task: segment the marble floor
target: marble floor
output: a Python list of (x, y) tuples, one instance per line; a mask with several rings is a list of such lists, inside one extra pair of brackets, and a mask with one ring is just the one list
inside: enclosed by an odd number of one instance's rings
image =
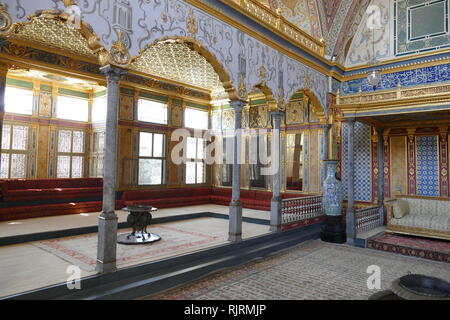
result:
[[(65, 272), (70, 265), (80, 266), (82, 278), (94, 274), (97, 239), (97, 233), (78, 236), (32, 242), (0, 247), (0, 297), (6, 296), (67, 281), (69, 274)], [(189, 253), (227, 243), (228, 229), (228, 220), (215, 218), (197, 218), (199, 219), (183, 220), (150, 226), (150, 231), (161, 235), (163, 239), (155, 244), (135, 247), (130, 249), (126, 246), (118, 245), (118, 268), (123, 268), (129, 266)], [(13, 223), (3, 221), (0, 225), (0, 237), (22, 234), (69, 229), (84, 226), (96, 225), (99, 212), (82, 215), (72, 215), (21, 220)], [(180, 215), (189, 213), (210, 212), (228, 214), (228, 207), (215, 205), (203, 205), (160, 210), (154, 215), (158, 217)], [(243, 222), (243, 238), (249, 238), (268, 233), (269, 226)], [(247, 209), (243, 209), (243, 216), (264, 219), (269, 219), (269, 212)], [(126, 221), (127, 212), (118, 211), (119, 222)], [(121, 229), (118, 233), (127, 233), (129, 229)]]

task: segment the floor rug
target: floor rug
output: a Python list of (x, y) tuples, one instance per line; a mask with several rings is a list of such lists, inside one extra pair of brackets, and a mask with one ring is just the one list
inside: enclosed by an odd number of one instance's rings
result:
[(402, 235), (390, 234), (383, 232), (372, 237), (367, 240), (367, 247), (373, 249), (385, 251), (404, 255), (411, 256), (444, 262), (450, 262), (450, 241), (430, 239), (410, 236)]
[[(408, 257), (385, 252), (353, 247), (326, 243), (319, 240), (312, 240), (293, 247), (282, 252), (234, 267), (225, 269), (165, 292), (146, 297), (141, 299), (157, 300), (280, 300), (365, 300), (378, 291), (390, 289), (392, 281), (410, 273), (429, 275), (450, 281), (450, 270), (446, 263)], [(367, 285), (372, 274), (368, 271), (368, 267), (378, 266), (380, 270), (380, 288), (372, 288)]]
[[(153, 261), (168, 257), (190, 252), (217, 245), (226, 242), (226, 238), (196, 231), (191, 231), (172, 226), (156, 225), (151, 227), (151, 232), (158, 234), (163, 238), (159, 241), (151, 244), (141, 245), (124, 245), (118, 244), (117, 249), (117, 264), (119, 267), (149, 261)], [(95, 270), (97, 249), (97, 233), (49, 240), (34, 242), (32, 244), (72, 264), (77, 266), (86, 271), (91, 271)], [(119, 234), (125, 233), (130, 233), (131, 230), (124, 229), (119, 231)]]

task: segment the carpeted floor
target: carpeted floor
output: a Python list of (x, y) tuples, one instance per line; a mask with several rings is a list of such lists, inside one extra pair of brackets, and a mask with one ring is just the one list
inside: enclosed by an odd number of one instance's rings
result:
[(418, 257), (433, 260), (435, 261), (450, 262), (450, 243), (449, 241), (410, 236), (404, 235), (390, 234), (383, 232), (372, 237), (367, 240), (367, 247), (373, 249), (379, 250), (410, 256)]
[[(151, 232), (156, 234), (163, 235), (161, 240), (152, 244), (140, 245), (123, 245), (119, 244), (117, 247), (117, 265), (121, 266), (134, 264), (150, 260), (157, 260), (169, 256), (175, 256), (185, 252), (190, 248), (197, 250), (207, 247), (217, 245), (226, 241), (225, 237), (209, 235), (204, 233), (187, 231), (177, 228), (165, 226), (157, 226), (152, 228)], [(88, 234), (84, 235), (43, 241), (35, 242), (32, 244), (38, 247), (57, 256), (70, 263), (77, 266), (86, 271), (94, 271), (96, 264), (97, 238), (97, 234)], [(129, 234), (122, 229), (122, 233)]]
[(276, 300), (280, 299), (291, 300), (314, 299), (329, 300), (346, 299), (344, 300), (366, 299), (378, 290), (368, 290), (367, 282), (370, 275), (367, 271), (368, 266), (377, 265), (381, 270), (381, 290), (389, 289), (392, 281), (410, 272), (434, 276), (450, 281), (450, 268), (448, 264), (392, 254), (379, 251), (325, 243), (318, 240), (307, 242), (296, 247), (270, 257), (219, 272), (194, 282), (158, 295), (147, 297), (143, 299), (165, 300), (182, 299), (205, 300), (213, 299), (224, 300)]

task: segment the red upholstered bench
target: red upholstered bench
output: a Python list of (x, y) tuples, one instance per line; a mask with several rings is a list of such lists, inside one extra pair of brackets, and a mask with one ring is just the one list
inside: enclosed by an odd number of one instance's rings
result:
[(210, 203), (211, 188), (204, 188), (189, 188), (149, 190), (133, 190), (124, 192), (122, 198), (125, 206), (138, 204), (139, 205), (151, 205), (158, 208), (166, 208), (188, 206), (193, 205), (206, 204)]
[(73, 179), (17, 179), (5, 180), (1, 182), (3, 201), (8, 202), (33, 201), (55, 199), (74, 199), (94, 197), (101, 197), (103, 189), (103, 178), (75, 178)]
[[(90, 202), (65, 203), (57, 204), (39, 205), (14, 207), (6, 208), (0, 208), (0, 221), (6, 221), (22, 219), (43, 217), (52, 216), (96, 212), (100, 212), (102, 209), (102, 201), (94, 201)], [(123, 208), (123, 202), (120, 200), (116, 200), (116, 210)]]

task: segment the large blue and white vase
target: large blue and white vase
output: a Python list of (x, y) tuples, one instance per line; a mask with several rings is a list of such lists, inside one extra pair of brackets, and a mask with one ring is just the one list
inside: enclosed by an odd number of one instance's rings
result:
[(326, 160), (324, 161), (326, 168), (326, 177), (323, 183), (323, 203), (326, 216), (338, 216), (342, 215), (343, 191), (342, 182), (336, 178), (336, 172), (338, 161), (336, 160)]

